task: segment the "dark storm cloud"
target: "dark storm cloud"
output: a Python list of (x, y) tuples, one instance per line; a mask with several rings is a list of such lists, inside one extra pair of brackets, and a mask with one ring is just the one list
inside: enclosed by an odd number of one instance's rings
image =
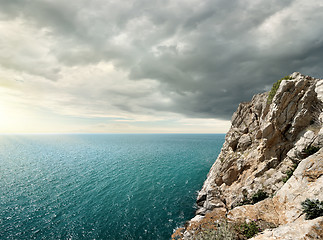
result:
[[(322, 77), (323, 73), (323, 13), (323, 4), (318, 0), (303, 1), (291, 0), (254, 0), (244, 1), (240, 0), (230, 1), (225, 0), (207, 1), (148, 1), (144, 0), (130, 1), (105, 1), (101, 0), (85, 1), (36, 1), (0, 0), (2, 14), (0, 19), (8, 19), (21, 18), (41, 29), (46, 28), (51, 30), (50, 34), (57, 42), (51, 47), (51, 53), (57, 60), (61, 66), (76, 66), (94, 64), (102, 61), (111, 62), (117, 67), (128, 73), (131, 80), (152, 79), (160, 83), (159, 91), (164, 96), (171, 99), (173, 103), (161, 106), (145, 103), (139, 103), (143, 107), (163, 111), (181, 113), (191, 117), (197, 117), (229, 119), (239, 102), (250, 100), (253, 94), (261, 92), (282, 76), (298, 71), (316, 77)], [(139, 89), (137, 93), (128, 93), (129, 98), (135, 100), (140, 94)]]

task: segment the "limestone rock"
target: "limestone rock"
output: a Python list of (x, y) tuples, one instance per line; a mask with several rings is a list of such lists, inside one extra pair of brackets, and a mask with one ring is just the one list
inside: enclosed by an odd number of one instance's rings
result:
[(287, 154), (288, 157), (296, 161), (299, 159), (301, 159), (305, 156), (304, 151), (306, 148), (312, 144), (313, 144), (317, 137), (313, 131), (309, 130), (310, 131), (306, 131), (304, 135), (300, 137), (300, 139), (296, 142), (295, 147), (290, 150)]
[(287, 224), (274, 229), (266, 230), (263, 233), (259, 234), (255, 237), (251, 238), (251, 240), (317, 240), (323, 238), (323, 217), (304, 222), (298, 222), (298, 221)]
[[(251, 102), (240, 104), (237, 110), (232, 117), (232, 126), (226, 136), (226, 141), (223, 146), (221, 153), (211, 170), (202, 188), (201, 193), (207, 193), (206, 189), (215, 189), (221, 193), (221, 201), (225, 200), (227, 207), (231, 208), (233, 202), (244, 197), (241, 189), (245, 186), (249, 187), (248, 198), (261, 188), (271, 194), (275, 193), (283, 184), (280, 184), (285, 176), (285, 172), (292, 168), (293, 163), (301, 161), (304, 157), (303, 150), (315, 141), (322, 142), (323, 136), (318, 130), (314, 131), (306, 129), (311, 127), (313, 122), (320, 122), (314, 126), (321, 129), (321, 123), (318, 118), (322, 112), (322, 100), (323, 88), (322, 79), (316, 79), (304, 76), (299, 73), (294, 73), (291, 80), (283, 80), (273, 100), (272, 104), (268, 105), (267, 100), (268, 93), (259, 94), (254, 96)], [(276, 159), (273, 163), (271, 159)]]
[(242, 150), (241, 151), (246, 149), (252, 144), (252, 140), (249, 134), (245, 134), (241, 136), (238, 142), (238, 146), (237, 144), (238, 149)]
[(248, 220), (261, 219), (274, 224), (284, 224), (296, 221), (304, 223), (306, 222), (302, 212), (301, 203), (307, 199), (318, 199), (323, 200), (323, 149), (315, 154), (310, 156), (302, 161), (298, 166), (291, 177), (276, 194), (274, 197), (266, 199), (253, 205), (247, 205), (234, 208), (228, 212), (228, 219), (232, 221), (241, 222)]
[[(228, 221), (238, 222), (255, 219), (260, 219), (280, 226), (273, 230), (268, 230), (253, 239), (321, 239), (314, 237), (319, 236), (323, 239), (322, 230), (322, 218), (309, 221), (305, 220), (301, 210), (301, 202), (308, 198), (317, 198), (323, 201), (323, 168), (322, 164), (323, 154), (322, 149), (313, 155), (316, 150), (323, 147), (323, 79), (317, 79), (297, 73), (292, 73), (290, 79), (282, 81), (271, 103), (267, 103), (268, 93), (256, 94), (250, 102), (241, 103), (232, 117), (232, 125), (226, 136), (221, 152), (212, 167), (198, 195), (197, 203), (198, 207), (196, 219), (200, 220), (184, 231), (184, 239), (193, 239), (195, 230), (208, 221), (207, 215), (213, 212), (226, 212)], [(253, 205), (236, 206), (246, 203), (260, 189), (272, 197)], [(289, 180), (287, 175), (294, 170), (296, 165), (297, 167)], [(303, 229), (297, 229), (297, 224), (302, 224)], [(303, 237), (293, 238), (298, 235)]]

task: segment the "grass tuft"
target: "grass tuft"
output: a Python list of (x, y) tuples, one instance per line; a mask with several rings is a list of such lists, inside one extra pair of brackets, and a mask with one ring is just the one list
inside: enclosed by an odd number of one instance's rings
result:
[(276, 82), (277, 83), (274, 83), (272, 88), (270, 92), (269, 93), (267, 100), (267, 104), (271, 104), (274, 97), (283, 79), (284, 80), (289, 80), (293, 79), (289, 76), (286, 76), (284, 77)]

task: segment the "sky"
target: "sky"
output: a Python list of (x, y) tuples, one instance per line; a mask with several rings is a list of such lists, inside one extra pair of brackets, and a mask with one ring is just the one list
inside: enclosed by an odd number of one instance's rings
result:
[(286, 75), (297, 72), (319, 78), (323, 78), (323, 0), (317, 0), (158, 0), (79, 0), (75, 1), (57, 0), (0, 0), (0, 133), (176, 133), (225, 133), (229, 129), (231, 116), (240, 102), (251, 100), (254, 94), (269, 90), (274, 82)]

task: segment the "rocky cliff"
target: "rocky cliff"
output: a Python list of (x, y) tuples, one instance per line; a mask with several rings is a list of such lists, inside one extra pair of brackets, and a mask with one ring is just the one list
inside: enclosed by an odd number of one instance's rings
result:
[(212, 231), (219, 231), (221, 221), (226, 224), (226, 232), (230, 228), (235, 228), (232, 238), (216, 237), (209, 239), (247, 239), (248, 236), (241, 234), (241, 226), (250, 226), (251, 221), (257, 228), (260, 233), (252, 239), (323, 239), (323, 217), (319, 217), (312, 220), (306, 220), (302, 210), (302, 203), (306, 198), (323, 200), (323, 130), (322, 126), (323, 118), (322, 108), (323, 104), (323, 79), (317, 79), (297, 73), (293, 73), (276, 84), (277, 91), (273, 87), (272, 92), (255, 95), (251, 101), (246, 103), (241, 103), (232, 118), (232, 125), (227, 135), (220, 154), (212, 167), (202, 188), (198, 194), (196, 216), (186, 224), (185, 228), (179, 229), (174, 233), (173, 238), (192, 239), (205, 239), (203, 233), (214, 234)]

